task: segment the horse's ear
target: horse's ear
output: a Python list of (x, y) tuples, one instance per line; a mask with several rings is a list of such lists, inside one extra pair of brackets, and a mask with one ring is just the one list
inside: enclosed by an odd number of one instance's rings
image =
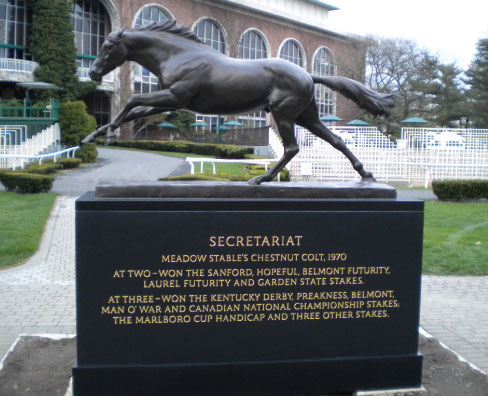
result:
[(122, 28), (122, 29), (118, 31), (115, 37), (118, 40), (122, 40), (124, 32), (125, 32), (126, 28)]

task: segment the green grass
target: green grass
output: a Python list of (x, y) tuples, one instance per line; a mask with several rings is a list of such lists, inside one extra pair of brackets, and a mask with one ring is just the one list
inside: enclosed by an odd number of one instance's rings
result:
[(488, 202), (461, 203), (425, 202), (425, 216), (423, 262), (423, 270), (424, 274), (448, 275), (488, 275)]
[[(244, 176), (247, 174), (246, 169), (246, 165), (241, 163), (216, 163), (215, 165), (216, 169), (216, 173), (222, 173), (236, 175), (240, 176)], [(213, 175), (213, 168), (211, 163), (203, 163), (203, 173), (209, 175)], [(201, 163), (195, 163), (195, 173), (201, 173)]]
[(22, 263), (32, 255), (37, 249), (48, 217), (54, 202), (56, 195), (47, 193), (35, 194), (19, 194), (0, 191), (0, 269)]

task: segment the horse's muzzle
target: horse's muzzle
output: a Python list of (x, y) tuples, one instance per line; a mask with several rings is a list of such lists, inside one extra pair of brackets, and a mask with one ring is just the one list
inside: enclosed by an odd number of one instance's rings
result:
[(89, 75), (91, 79), (91, 80), (99, 82), (102, 81), (102, 74), (97, 72), (93, 70), (91, 70), (89, 71)]

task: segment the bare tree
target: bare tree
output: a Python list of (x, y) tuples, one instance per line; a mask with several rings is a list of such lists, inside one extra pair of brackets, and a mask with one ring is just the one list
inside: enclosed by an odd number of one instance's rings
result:
[(437, 78), (438, 59), (431, 55), (427, 51), (420, 48), (415, 42), (402, 39), (379, 38), (371, 36), (367, 38), (369, 44), (366, 55), (366, 85), (375, 90), (381, 92), (395, 93), (396, 107), (392, 114), (392, 119), (397, 121), (410, 116), (422, 116), (433, 112), (432, 100), (435, 93), (435, 82)]

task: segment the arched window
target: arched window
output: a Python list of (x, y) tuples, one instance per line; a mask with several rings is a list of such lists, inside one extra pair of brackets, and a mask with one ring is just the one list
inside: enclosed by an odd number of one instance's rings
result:
[[(318, 106), (320, 116), (335, 114), (335, 96), (333, 91), (320, 84), (315, 84), (315, 99)], [(325, 48), (320, 48), (316, 53), (313, 60), (312, 74), (323, 76), (329, 76), (335, 74), (334, 66), (332, 60), (332, 54)]]
[(72, 7), (71, 14), (73, 25), (73, 29), (75, 36), (75, 43), (77, 54), (77, 65), (79, 69), (89, 69), (94, 60), (98, 54), (99, 49), (103, 43), (105, 36), (110, 30), (110, 24), (108, 15), (103, 5), (98, 1), (92, 1), (74, 0)]
[(238, 57), (242, 59), (262, 59), (268, 57), (267, 49), (265, 41), (262, 35), (257, 31), (253, 30), (249, 30), (242, 36), (239, 42), (238, 51)]
[(153, 22), (163, 22), (169, 19), (168, 15), (161, 9), (156, 6), (150, 6), (142, 9), (139, 13), (136, 19), (135, 27), (142, 27), (147, 25)]
[(225, 53), (225, 43), (224, 36), (222, 30), (218, 24), (214, 21), (210, 19), (201, 19), (196, 25), (194, 29), (195, 33), (204, 43), (210, 46), (221, 53)]
[(279, 57), (287, 60), (301, 67), (304, 67), (304, 58), (302, 50), (300, 46), (296, 40), (288, 39), (283, 45), (280, 51)]
[[(136, 94), (156, 91), (159, 89), (158, 82), (158, 78), (148, 70), (138, 64), (134, 63), (134, 74), (133, 89)], [(137, 16), (135, 24), (135, 27), (142, 27), (154, 22), (163, 22), (171, 18), (169, 14), (159, 7), (155, 6), (147, 6), (142, 9)]]
[(11, 0), (7, 1), (0, 1), (0, 58), (9, 58), (25, 60), (31, 60), (31, 56), (27, 51), (29, 43), (29, 36), (30, 26), (32, 22), (32, 8), (23, 0)]
[[(261, 33), (255, 30), (249, 30), (243, 34), (239, 42), (238, 49), (238, 57), (242, 59), (261, 59), (269, 57), (265, 40)], [(268, 123), (266, 112), (261, 111), (259, 112), (253, 113), (240, 117), (239, 118), (244, 127), (251, 128), (265, 127)]]
[[(205, 43), (221, 53), (225, 53), (226, 49), (224, 35), (221, 27), (214, 21), (212, 19), (204, 18), (197, 22), (193, 29), (196, 35)], [(218, 115), (204, 115), (196, 114), (196, 121), (202, 121), (209, 125), (209, 129), (216, 129), (218, 125), (222, 124), (224, 120), (221, 116), (219, 120)]]

